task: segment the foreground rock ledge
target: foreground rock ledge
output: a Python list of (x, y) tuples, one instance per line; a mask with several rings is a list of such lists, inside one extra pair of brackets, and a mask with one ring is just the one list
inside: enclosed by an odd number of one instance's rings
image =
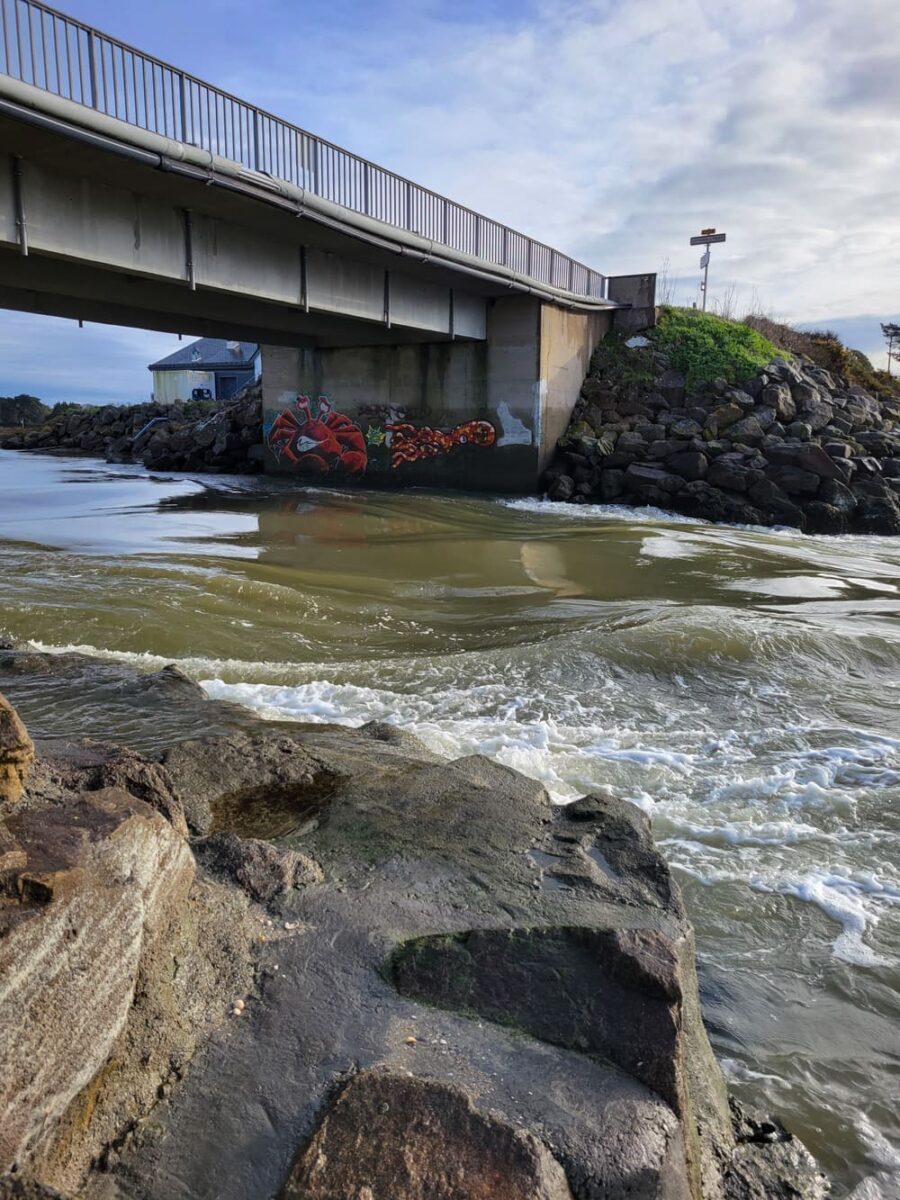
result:
[[(110, 748), (78, 746), (67, 775), (63, 748), (54, 746), (51, 770), (39, 758), (24, 795), (0, 825), (3, 899), (0, 908), (0, 987), (31, 1002), (0, 1006), (0, 1197), (58, 1194), (83, 1200), (190, 1198), (217, 1200), (527, 1200), (749, 1200), (824, 1197), (827, 1188), (805, 1149), (780, 1127), (732, 1110), (700, 1017), (691, 933), (675, 884), (640, 811), (611, 795), (597, 794), (557, 810), (538, 784), (481, 757), (439, 762), (414, 740), (380, 725), (354, 730), (256, 724), (246, 730), (183, 743), (151, 760)], [(196, 695), (209, 728), (216, 707)], [(125, 669), (122, 689), (145, 685)], [(253, 977), (246, 954), (254, 930)], [(196, 835), (196, 858), (183, 831)], [(113, 775), (121, 786), (96, 788)]]

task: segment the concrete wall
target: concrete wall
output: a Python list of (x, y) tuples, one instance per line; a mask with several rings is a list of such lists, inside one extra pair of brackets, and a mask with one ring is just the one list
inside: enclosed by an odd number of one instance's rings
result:
[(539, 468), (543, 470), (551, 459), (558, 439), (566, 429), (589, 367), (592, 354), (598, 342), (608, 331), (612, 322), (609, 314), (587, 314), (574, 312), (547, 305), (541, 307), (540, 374), (542, 399)]
[(262, 348), (264, 420), (269, 469), (303, 478), (401, 487), (412, 485), (504, 492), (535, 492), (540, 474), (569, 419), (596, 344), (609, 327), (609, 316), (570, 312), (527, 297), (511, 297), (488, 305), (486, 343), (429, 343), (410, 345), (301, 349), (266, 346)]

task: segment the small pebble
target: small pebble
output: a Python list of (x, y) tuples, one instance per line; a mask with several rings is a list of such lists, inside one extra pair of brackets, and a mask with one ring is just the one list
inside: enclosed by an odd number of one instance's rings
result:
[(405, 1039), (405, 1045), (412, 1046), (417, 1044), (417, 1038), (413, 1036), (410, 1036)]

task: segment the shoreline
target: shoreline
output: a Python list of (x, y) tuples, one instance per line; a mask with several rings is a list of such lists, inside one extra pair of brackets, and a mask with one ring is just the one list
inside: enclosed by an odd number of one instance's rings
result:
[[(81, 905), (82, 980), (95, 989), (109, 970), (89, 931), (104, 924), (90, 892), (99, 869), (126, 901), (136, 885), (161, 898), (139, 936), (117, 927), (105, 930), (143, 979), (141, 1003), (117, 1001), (121, 1033), (102, 1005), (84, 1042), (50, 1040), (57, 1118), (25, 1138), (18, 1167), (68, 1196), (99, 1197), (112, 1181), (133, 1200), (166, 1194), (176, 1176), (198, 1197), (330, 1196), (377, 1184), (395, 1146), (416, 1151), (412, 1113), (430, 1112), (433, 1141), (418, 1184), (457, 1161), (467, 1161), (468, 1181), (501, 1170), (515, 1195), (588, 1198), (602, 1176), (609, 1196), (774, 1197), (787, 1178), (803, 1198), (824, 1196), (824, 1185), (804, 1149), (778, 1125), (730, 1108), (698, 1014), (691, 934), (676, 883), (652, 842), (648, 821), (633, 805), (599, 793), (561, 809), (550, 806), (540, 785), (483, 757), (440, 760), (409, 733), (378, 723), (358, 729), (267, 722), (212, 699), (174, 667), (150, 675), (117, 666), (118, 685), (142, 704), (173, 706), (206, 733), (147, 757), (104, 743), (40, 744), (22, 796), (4, 804), (4, 826), (13, 838), (15, 905), (24, 906), (8, 930), (53, 928), (54, 906)], [(187, 1016), (172, 1000), (166, 965), (176, 944), (186, 977), (198, 971)], [(6, 645), (7, 671), (66, 669), (65, 660)], [(3, 1044), (23, 1050), (32, 1043), (39, 1014), (7, 1014), (25, 1027)], [(140, 847), (133, 882), (116, 873), (116, 844)], [(150, 1069), (127, 1058), (149, 1035), (162, 1049)], [(49, 853), (54, 865), (40, 896), (23, 883)], [(56, 987), (29, 958), (24, 946), (15, 966), (44, 989)], [(93, 849), (66, 850), (73, 819)], [(147, 1098), (126, 1114), (122, 1098), (136, 1089)], [(89, 1094), (94, 1117), (73, 1136)], [(227, 933), (228, 964), (211, 951)], [(83, 1001), (77, 986), (54, 1002)], [(301, 996), (303, 1021), (292, 1017)]]

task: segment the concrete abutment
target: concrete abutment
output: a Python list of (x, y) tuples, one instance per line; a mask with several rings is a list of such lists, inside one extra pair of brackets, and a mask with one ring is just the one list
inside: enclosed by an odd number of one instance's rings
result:
[(488, 305), (486, 341), (301, 348), (265, 345), (262, 349), (264, 427), (267, 469), (312, 481), (355, 482), (393, 486), (426, 486), (500, 492), (534, 493), (558, 437), (566, 427), (596, 345), (612, 325), (612, 312), (589, 313), (564, 309), (527, 295), (494, 300)]

